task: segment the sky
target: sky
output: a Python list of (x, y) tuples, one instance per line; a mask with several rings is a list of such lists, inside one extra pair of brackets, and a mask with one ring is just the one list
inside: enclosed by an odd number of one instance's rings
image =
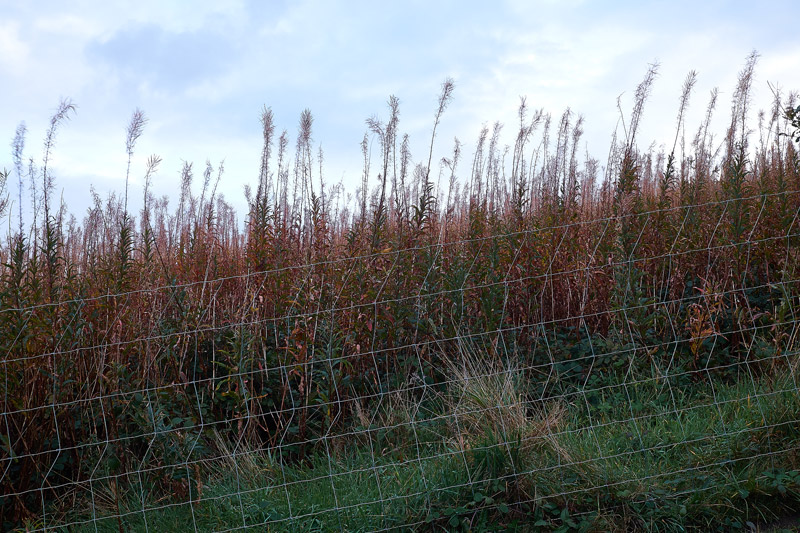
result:
[[(437, 133), (435, 159), (450, 154), (456, 136), (464, 145), (465, 160), (472, 155), (482, 124), (505, 123), (503, 143), (512, 144), (520, 96), (525, 96), (530, 109), (544, 109), (557, 119), (566, 108), (584, 116), (585, 151), (603, 161), (620, 115), (617, 100), (629, 114), (635, 89), (651, 63), (659, 62), (659, 72), (643, 115), (638, 144), (672, 145), (681, 86), (690, 69), (699, 74), (686, 120), (689, 132), (698, 127), (712, 89), (718, 87), (717, 131), (723, 135), (737, 76), (753, 49), (760, 54), (754, 81), (755, 109), (771, 107), (771, 84), (786, 93), (800, 90), (800, 43), (794, 1), (737, 2), (707, 1), (497, 1), (493, 2), (449, 1), (368, 2), (354, 1), (199, 1), (140, 0), (136, 2), (72, 0), (0, 0), (0, 140), (0, 168), (12, 169), (11, 143), (20, 122), (27, 124), (26, 156), (41, 160), (48, 121), (62, 99), (69, 98), (78, 108), (59, 131), (51, 165), (57, 190), (80, 220), (89, 206), (90, 186), (102, 196), (124, 190), (126, 165), (125, 129), (135, 108), (143, 110), (149, 120), (136, 146), (131, 172), (131, 206), (140, 205), (146, 158), (157, 153), (163, 161), (153, 182), (155, 193), (175, 198), (183, 160), (194, 163), (197, 188), (205, 161), (226, 166), (219, 190), (245, 217), (244, 185), (256, 185), (262, 142), (259, 118), (262, 105), (272, 108), (278, 130), (287, 129), (294, 143), (300, 113), (308, 107), (314, 116), (313, 145), (323, 150), (325, 179), (355, 193), (362, 170), (360, 147), (368, 117), (388, 118), (387, 98), (394, 94), (400, 101), (400, 131), (410, 135), (414, 162), (425, 161), (440, 84), (449, 76), (455, 81), (454, 97)], [(12, 198), (16, 198), (16, 178), (10, 180)]]

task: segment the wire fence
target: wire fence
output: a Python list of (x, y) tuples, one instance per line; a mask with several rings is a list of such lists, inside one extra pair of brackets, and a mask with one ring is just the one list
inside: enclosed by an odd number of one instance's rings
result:
[(0, 458), (3, 523), (37, 531), (254, 531), (442, 529), (477, 530), (520, 525), (558, 531), (719, 526), (727, 530), (752, 526), (800, 506), (800, 397), (797, 384), (800, 191), (792, 191), (690, 205), (631, 211), (448, 240), (445, 224), (423, 244), (387, 246), (367, 255), (325, 257), (324, 249), (296, 264), (280, 264), (280, 251), (271, 258), (276, 266), (225, 276), (199, 275), (97, 293), (60, 291), (49, 301), (29, 303), (6, 282), (2, 308)]

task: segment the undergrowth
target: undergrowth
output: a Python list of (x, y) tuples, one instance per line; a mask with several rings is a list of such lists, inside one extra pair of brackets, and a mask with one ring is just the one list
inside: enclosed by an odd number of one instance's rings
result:
[[(426, 410), (437, 402), (406, 402), (408, 425), (396, 432), (382, 423), (360, 428), (359, 434), (340, 449), (331, 438), (327, 453), (315, 453), (302, 465), (289, 464), (266, 450), (240, 450), (203, 469), (204, 486), (193, 500), (163, 505), (132, 486), (122, 509), (128, 531), (175, 530), (190, 522), (205, 531), (233, 528), (276, 531), (371, 531), (398, 528), (457, 531), (615, 531), (646, 530), (671, 531), (749, 531), (749, 524), (762, 525), (800, 508), (800, 477), (797, 415), (800, 402), (792, 372), (753, 383), (700, 388), (670, 404), (663, 399), (666, 384), (653, 381), (636, 387), (640, 408), (633, 414), (626, 402), (586, 408), (582, 401), (560, 408), (557, 399), (548, 411), (535, 408), (536, 401), (525, 400), (523, 383), (516, 390), (517, 396), (484, 409), (472, 404), (472, 411), (502, 423), (503, 428), (491, 422), (468, 429), (452, 425), (466, 405), (455, 398), (474, 376), (460, 378), (436, 410)], [(117, 509), (108, 501), (79, 531), (117, 531)], [(528, 409), (528, 414), (520, 418), (518, 409)]]

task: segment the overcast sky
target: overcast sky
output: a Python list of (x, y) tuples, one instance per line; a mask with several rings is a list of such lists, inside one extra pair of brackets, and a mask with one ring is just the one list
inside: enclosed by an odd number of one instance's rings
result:
[(724, 129), (738, 72), (752, 49), (760, 53), (754, 84), (757, 107), (770, 107), (769, 81), (787, 92), (800, 89), (800, 36), (797, 30), (796, 1), (746, 2), (697, 1), (631, 2), (538, 1), (452, 2), (217, 1), (40, 1), (0, 0), (0, 137), (6, 140), (0, 154), (0, 168), (12, 168), (10, 144), (20, 121), (28, 126), (26, 156), (40, 158), (48, 119), (62, 98), (72, 98), (78, 113), (60, 130), (52, 164), (57, 184), (73, 213), (83, 218), (91, 184), (102, 194), (125, 187), (125, 128), (134, 109), (140, 107), (150, 120), (136, 148), (131, 195), (140, 198), (145, 159), (152, 153), (164, 158), (155, 182), (158, 195), (177, 191), (182, 160), (193, 161), (199, 174), (208, 158), (215, 166), (224, 158), (226, 171), (220, 189), (244, 216), (243, 186), (257, 178), (261, 144), (259, 111), (264, 104), (273, 108), (278, 129), (287, 128), (293, 142), (300, 113), (308, 107), (314, 115), (314, 143), (325, 151), (327, 179), (355, 191), (361, 170), (359, 146), (371, 114), (386, 118), (388, 95), (400, 98), (400, 130), (411, 135), (414, 160), (424, 160), (440, 84), (448, 75), (456, 81), (455, 99), (443, 118), (435, 155), (447, 156), (457, 135), (469, 158), (483, 123), (505, 122), (506, 143), (512, 143), (519, 96), (527, 96), (529, 106), (559, 115), (567, 107), (585, 116), (585, 142), (590, 153), (603, 160), (618, 117), (617, 96), (628, 113), (634, 89), (654, 60), (661, 65), (643, 120), (639, 145), (671, 144), (681, 84), (691, 68), (699, 72), (687, 126), (696, 129), (713, 87), (721, 89), (717, 116)]

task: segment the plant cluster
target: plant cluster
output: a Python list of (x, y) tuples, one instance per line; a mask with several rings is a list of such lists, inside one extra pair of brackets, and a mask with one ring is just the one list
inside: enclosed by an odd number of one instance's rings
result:
[[(525, 507), (561, 482), (610, 484), (598, 466), (569, 479), (569, 469), (551, 466), (586, 461), (584, 444), (568, 446), (552, 434), (614, 422), (622, 404), (633, 419), (655, 409), (633, 383), (649, 383), (676, 413), (675, 390), (756, 384), (794, 373), (797, 333), (800, 157), (790, 138), (780, 96), (757, 144), (751, 143), (747, 120), (754, 54), (740, 74), (727, 135), (717, 140), (708, 129), (718, 98), (714, 91), (704, 121), (686, 142), (684, 116), (696, 78), (690, 73), (680, 100), (676, 138), (671, 151), (638, 148), (636, 134), (658, 66), (652, 66), (636, 91), (633, 110), (614, 137), (606, 165), (580, 153), (583, 119), (568, 110), (556, 118), (521, 103), (514, 146), (501, 146), (501, 124), (482, 128), (467, 166), (458, 138), (450, 155), (435, 161), (436, 130), (455, 92), (451, 79), (444, 83), (436, 106), (429, 152), (416, 164), (400, 127), (399, 99), (388, 99), (388, 119), (369, 118), (363, 144), (363, 182), (353, 204), (344, 201), (342, 189), (324, 183), (322, 155), (314, 153), (312, 113), (302, 112), (292, 155), (288, 131), (277, 134), (271, 109), (262, 110), (263, 147), (258, 183), (247, 192), (249, 210), (242, 230), (230, 205), (216, 191), (223, 167), (183, 165), (177, 208), (153, 195), (150, 185), (161, 160), (154, 155), (146, 163), (142, 212), (129, 213), (127, 178), (124, 195), (99, 198), (80, 222), (54, 201), (55, 182), (50, 163), (58, 129), (76, 109), (64, 101), (50, 121), (41, 162), (25, 158), (25, 127), (18, 128), (13, 144), (13, 168), (0, 176), (0, 216), (9, 216), (8, 179), (30, 190), (33, 218), (25, 225), (22, 213), (0, 252), (0, 469), (0, 519), (6, 529), (25, 522), (44, 528), (76, 518), (63, 511), (91, 499), (91, 509), (105, 509), (119, 528), (145, 510), (208, 497), (208, 477), (233, 456), (237, 487), (244, 483), (237, 457), (255, 450), (274, 459), (258, 471), (274, 487), (282, 487), (289, 508), (257, 508), (265, 523), (299, 516), (287, 501), (309, 472), (332, 472), (345, 466), (353, 447), (368, 451), (374, 485), (381, 492), (378, 471), (425, 487), (428, 513), (419, 523), (472, 528), (472, 520), (513, 522), (528, 514), (549, 528), (591, 523), (572, 515), (589, 509), (588, 501), (549, 500)], [(614, 471), (632, 487), (613, 492), (599, 507), (615, 509), (633, 493), (623, 512), (660, 520), (670, 498), (666, 491), (653, 509), (633, 467), (654, 471), (640, 453), (640, 463)], [(127, 129), (128, 178), (136, 144), (148, 121), (137, 109)], [(637, 431), (628, 446), (646, 451), (654, 446), (634, 420), (621, 425)], [(440, 461), (432, 472), (420, 456), (423, 442)], [(465, 463), (467, 470), (441, 471), (442, 456)], [(482, 486), (439, 491), (437, 487), (461, 486), (464, 472)], [(396, 465), (415, 460), (417, 479)], [(393, 400), (414, 409), (386, 411)], [(369, 149), (371, 136), (379, 142), (377, 158)], [(699, 481), (676, 482), (682, 491)], [(791, 475), (780, 485), (795, 490)]]

